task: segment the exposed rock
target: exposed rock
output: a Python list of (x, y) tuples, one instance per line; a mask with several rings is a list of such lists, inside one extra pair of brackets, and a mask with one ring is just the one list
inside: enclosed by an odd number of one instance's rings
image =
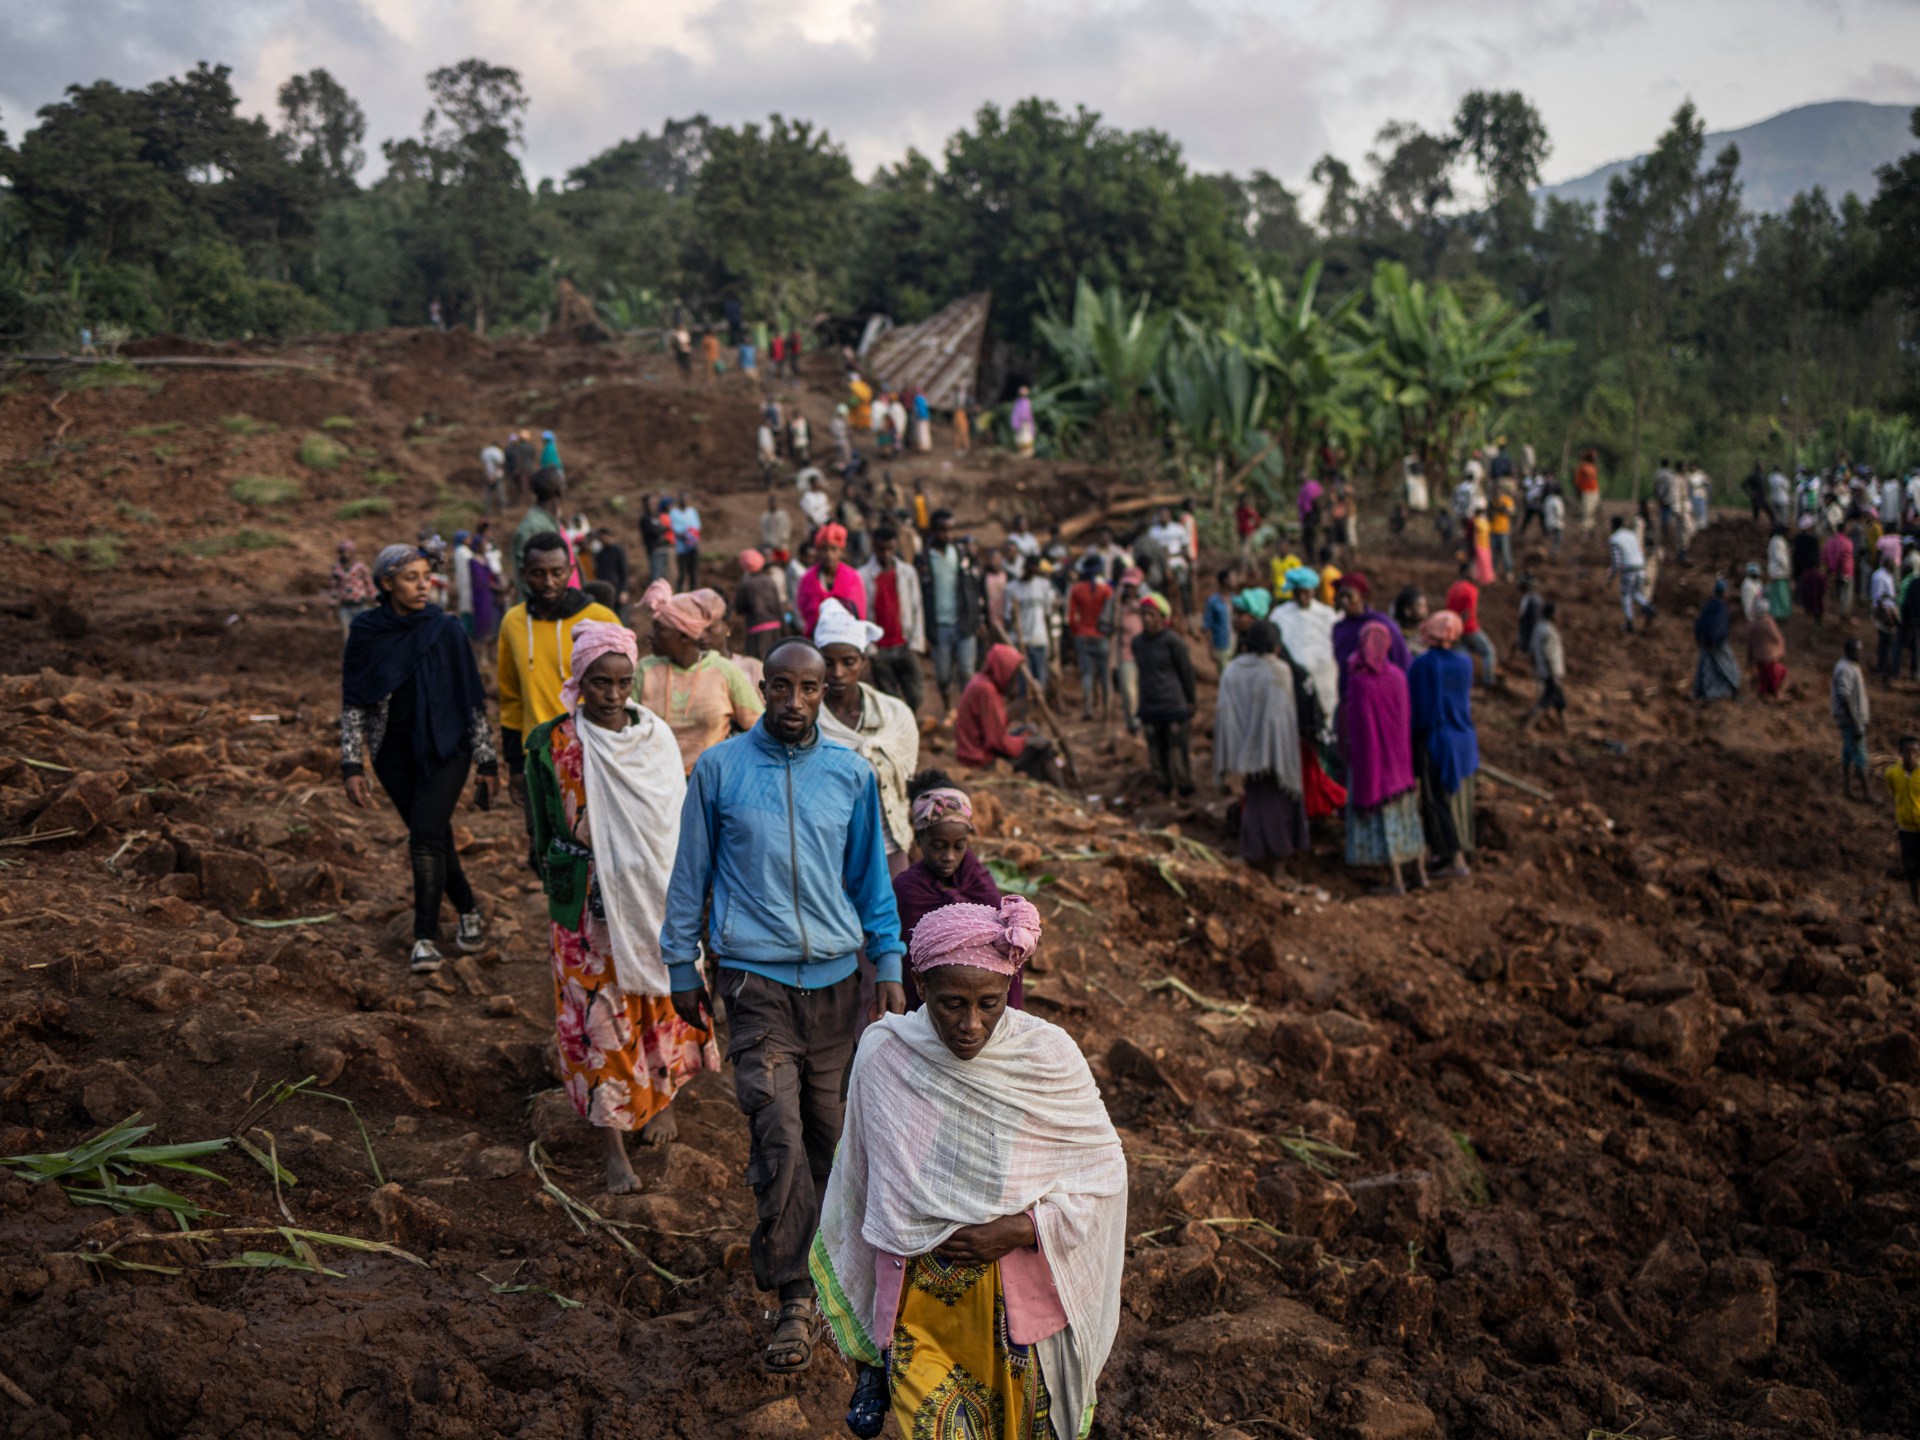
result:
[(1738, 1365), (1754, 1363), (1764, 1358), (1776, 1345), (1778, 1326), (1778, 1293), (1771, 1266), (1764, 1259), (1737, 1257), (1715, 1262), (1710, 1269), (1706, 1291), (1713, 1301), (1711, 1307), (1688, 1323), (1678, 1339), (1677, 1352), (1680, 1358), (1698, 1373), (1720, 1380), (1729, 1377)]
[(1360, 1225), (1375, 1237), (1397, 1245), (1424, 1239), (1437, 1219), (1441, 1208), (1440, 1184), (1430, 1170), (1416, 1169), (1369, 1177), (1351, 1182), (1348, 1188)]
[(1352, 1345), (1344, 1329), (1297, 1301), (1277, 1297), (1235, 1314), (1214, 1314), (1166, 1329), (1150, 1337), (1148, 1342), (1182, 1359), (1205, 1362), (1252, 1360), (1262, 1364), (1291, 1361), (1330, 1363), (1347, 1355)]
[(1334, 1240), (1354, 1217), (1356, 1206), (1346, 1188), (1338, 1182), (1297, 1165), (1285, 1163), (1260, 1176), (1256, 1196), (1262, 1217), (1289, 1233), (1327, 1241)]
[(1190, 1167), (1167, 1191), (1166, 1204), (1169, 1210), (1196, 1220), (1248, 1216), (1251, 1174), (1244, 1167), (1211, 1162), (1201, 1162)]
[(1268, 1039), (1271, 1052), (1289, 1074), (1310, 1079), (1318, 1079), (1326, 1074), (1333, 1057), (1333, 1046), (1322, 1029), (1311, 1021), (1295, 1017), (1283, 1017), (1276, 1024)]
[(278, 910), (281, 904), (279, 888), (270, 870), (259, 857), (242, 851), (214, 848), (196, 851), (196, 866), (204, 894), (209, 901), (248, 913), (266, 913)]
[(1429, 1409), (1415, 1401), (1396, 1399), (1368, 1383), (1340, 1386), (1334, 1397), (1333, 1411), (1340, 1423), (1339, 1434), (1349, 1440), (1432, 1440), (1439, 1434), (1437, 1420)]

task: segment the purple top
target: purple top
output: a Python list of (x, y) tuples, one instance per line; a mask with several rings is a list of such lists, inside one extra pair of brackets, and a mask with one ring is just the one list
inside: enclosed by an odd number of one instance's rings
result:
[(1357, 651), (1343, 666), (1343, 698), (1338, 711), (1349, 764), (1347, 783), (1350, 802), (1358, 810), (1373, 810), (1415, 786), (1412, 753), (1412, 718), (1409, 687), (1405, 672), (1389, 662), (1376, 673), (1365, 668)]
[(1034, 423), (1033, 407), (1029, 397), (1021, 396), (1016, 399), (1012, 407), (1010, 418), (1011, 427), (1016, 430), (1032, 427)]
[[(1316, 480), (1309, 478), (1302, 484), (1298, 497), (1299, 514), (1303, 520), (1311, 515), (1324, 492), (1322, 485)], [(1304, 557), (1307, 563), (1312, 564), (1313, 556)]]
[[(911, 949), (912, 934), (919, 921), (932, 911), (954, 903), (978, 903), (997, 907), (1002, 896), (989, 871), (970, 848), (957, 868), (950, 888), (928, 870), (924, 861), (913, 863), (894, 877), (893, 883), (903, 942)], [(908, 1010), (918, 1009), (921, 1001), (910, 965), (904, 971)], [(1014, 976), (1008, 997), (1009, 1008), (1024, 1009), (1022, 976)]]
[(1391, 663), (1404, 672), (1410, 668), (1412, 658), (1404, 637), (1396, 622), (1388, 616), (1371, 608), (1366, 608), (1358, 616), (1344, 616), (1334, 624), (1331, 637), (1334, 657), (1340, 668), (1340, 682), (1344, 694), (1348, 659), (1358, 649), (1361, 631), (1367, 623), (1378, 622), (1385, 626), (1392, 638), (1388, 657)]

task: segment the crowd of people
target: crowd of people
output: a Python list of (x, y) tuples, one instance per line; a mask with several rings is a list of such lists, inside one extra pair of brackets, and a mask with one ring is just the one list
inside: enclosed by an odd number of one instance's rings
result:
[[(694, 1075), (728, 1066), (749, 1132), (753, 1275), (779, 1302), (761, 1362), (775, 1375), (804, 1370), (826, 1332), (859, 1369), (848, 1419), (856, 1433), (936, 1433), (955, 1416), (999, 1416), (980, 1435), (1083, 1433), (1116, 1324), (1125, 1231), (1126, 1162), (1084, 1060), (1066, 1033), (1024, 1011), (1023, 967), (1041, 942), (1040, 916), (979, 861), (967, 781), (922, 764), (923, 740), (948, 725), (955, 765), (1058, 783), (1070, 758), (1060, 716), (1077, 690), (1081, 717), (1140, 754), (1154, 791), (1183, 800), (1212, 780), (1246, 863), (1284, 883), (1321, 828), (1337, 822), (1343, 859), (1385, 896), (1472, 876), (1480, 752), (1475, 696), (1500, 687), (1500, 651), (1481, 621), (1484, 588), (1513, 584), (1519, 619), (1513, 646), (1538, 685), (1522, 725), (1566, 725), (1566, 655), (1555, 602), (1513, 553), (1537, 520), (1550, 564), (1567, 528), (1566, 499), (1527, 449), (1473, 454), (1436, 522), (1458, 572), (1440, 597), (1403, 585), (1388, 603), (1363, 564), (1358, 490), (1335, 466), (1301, 484), (1283, 526), (1242, 497), (1230, 557), (1199, 595), (1202, 530), (1192, 509), (1158, 508), (1071, 532), (1008, 513), (1000, 544), (978, 543), (924, 488), (869, 469), (850, 436), (870, 426), (880, 454), (925, 449), (926, 397), (874, 389), (854, 371), (832, 429), (837, 487), (816, 462), (805, 417), (769, 398), (757, 425), (768, 499), (729, 593), (703, 583), (703, 519), (688, 492), (644, 496), (636, 520), (644, 573), (611, 530), (568, 511), (555, 438), (516, 433), (481, 456), (489, 505), (525, 494), (529, 504), (503, 550), (489, 526), (385, 547), (369, 565), (343, 540), (328, 592), (344, 634), (341, 755), (349, 800), (371, 806), (370, 770), (405, 823), (414, 897), (409, 967), (437, 970), (445, 905), (462, 951), (486, 944), (485, 913), (452, 843), (452, 815), (466, 789), (486, 809), (504, 772), (546, 900), (559, 1077), (580, 1118), (598, 1132), (608, 1190), (637, 1187), (629, 1145), (674, 1139), (673, 1097)], [(1873, 557), (1866, 594), (1889, 680), (1920, 629), (1920, 482), (1896, 495), (1848, 472), (1790, 492), (1738, 597), (1759, 694), (1784, 693), (1784, 618), (1851, 610), (1856, 557)], [(1606, 551), (1626, 630), (1651, 625), (1660, 557), (1681, 556), (1712, 515), (1699, 467), (1662, 465), (1647, 504), (1610, 522)], [(1858, 638), (1848, 638), (1829, 690), (1847, 784), (1867, 793), (1869, 699)], [(1729, 587), (1722, 579), (1695, 622), (1701, 700), (1737, 694)], [(1887, 771), (1908, 882), (1920, 903), (1920, 742), (1907, 738)], [(1584, 529), (1598, 521), (1592, 457), (1574, 475)], [(1211, 732), (1211, 776), (1195, 777), (1195, 732)], [(792, 465), (796, 524), (776, 472)], [(1216, 684), (1212, 716), (1202, 714), (1201, 677)]]

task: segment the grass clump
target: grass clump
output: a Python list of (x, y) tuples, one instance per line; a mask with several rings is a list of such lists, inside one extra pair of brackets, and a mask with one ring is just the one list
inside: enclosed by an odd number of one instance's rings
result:
[(276, 433), (279, 428), (277, 424), (259, 420), (244, 413), (224, 418), (220, 423), (228, 432), (239, 436), (246, 437)]
[(87, 570), (100, 571), (114, 569), (120, 562), (125, 542), (120, 536), (112, 532), (103, 532), (85, 537), (61, 537), (48, 542), (45, 547), (47, 553), (66, 564), (81, 563)]
[(183, 427), (183, 421), (171, 421), (133, 427), (127, 433), (130, 437), (143, 438), (163, 436), (177, 432)]
[(164, 462), (178, 456), (181, 452), (181, 447), (174, 444), (160, 444), (152, 447), (152, 453), (155, 459)]
[(397, 483), (401, 477), (398, 471), (387, 469), (376, 469), (369, 472), (367, 476), (367, 483), (377, 489), (386, 489)]
[(107, 390), (126, 388), (138, 388), (153, 392), (162, 386), (159, 380), (144, 374), (130, 363), (109, 360), (63, 375), (58, 382), (62, 391)]
[(239, 477), (229, 489), (233, 499), (255, 508), (284, 505), (304, 497), (304, 487), (298, 480), (280, 476), (252, 475)]
[(278, 532), (249, 528), (225, 534), (207, 537), (176, 547), (178, 553), (204, 558), (217, 558), (233, 554), (288, 547), (292, 543)]
[(337, 469), (348, 454), (345, 446), (325, 435), (311, 432), (302, 440), (298, 454), (300, 462), (311, 469), (330, 471)]
[(115, 500), (116, 513), (123, 519), (145, 525), (157, 524), (158, 518), (154, 512), (129, 500), (123, 496)]
[(385, 497), (364, 497), (345, 502), (338, 507), (337, 518), (343, 521), (349, 521), (387, 515), (393, 511), (394, 503)]
[(321, 428), (326, 431), (332, 432), (353, 430), (356, 426), (356, 422), (350, 417), (342, 415), (329, 416), (322, 423)]

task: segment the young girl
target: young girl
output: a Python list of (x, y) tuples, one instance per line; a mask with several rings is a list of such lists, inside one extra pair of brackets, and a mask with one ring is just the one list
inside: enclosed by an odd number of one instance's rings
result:
[[(964, 902), (998, 906), (1001, 895), (985, 865), (972, 852), (970, 843), (974, 830), (970, 798), (937, 769), (916, 774), (908, 783), (911, 820), (921, 858), (893, 879), (903, 942), (910, 944), (914, 928), (925, 915), (946, 905)], [(921, 1001), (911, 974), (905, 976), (908, 1010), (917, 1009)], [(1011, 1008), (1024, 1008), (1020, 979), (1016, 977), (1008, 998)]]

